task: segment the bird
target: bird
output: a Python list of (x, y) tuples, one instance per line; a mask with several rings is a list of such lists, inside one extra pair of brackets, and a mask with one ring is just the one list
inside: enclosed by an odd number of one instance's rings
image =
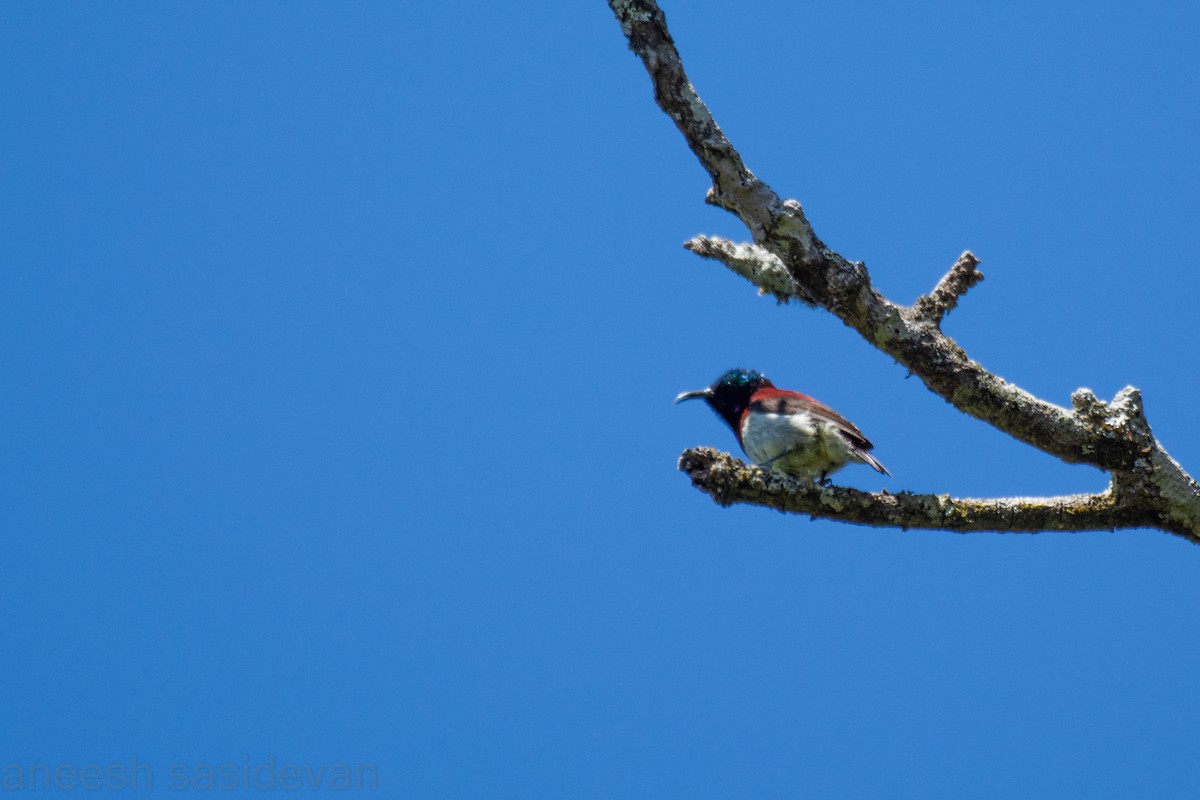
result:
[(874, 446), (855, 425), (824, 404), (804, 394), (778, 388), (758, 370), (735, 368), (727, 371), (707, 388), (680, 393), (675, 399), (675, 403), (702, 398), (732, 429), (742, 449), (757, 466), (825, 484), (833, 473), (852, 462), (866, 464), (886, 476), (892, 474), (869, 452)]

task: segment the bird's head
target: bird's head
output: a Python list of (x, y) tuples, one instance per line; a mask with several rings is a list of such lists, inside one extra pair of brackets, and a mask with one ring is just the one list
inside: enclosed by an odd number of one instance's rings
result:
[(774, 385), (759, 371), (736, 368), (724, 373), (712, 384), (706, 388), (682, 393), (675, 398), (676, 403), (691, 399), (704, 399), (710, 407), (720, 415), (734, 431), (738, 433), (742, 414), (748, 406), (750, 397), (760, 389)]

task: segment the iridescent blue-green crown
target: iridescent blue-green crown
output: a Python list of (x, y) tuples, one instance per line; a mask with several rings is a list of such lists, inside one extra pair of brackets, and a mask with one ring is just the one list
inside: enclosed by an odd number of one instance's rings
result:
[(725, 373), (717, 380), (716, 384), (721, 385), (742, 387), (759, 383), (766, 378), (760, 371), (736, 368), (730, 370)]

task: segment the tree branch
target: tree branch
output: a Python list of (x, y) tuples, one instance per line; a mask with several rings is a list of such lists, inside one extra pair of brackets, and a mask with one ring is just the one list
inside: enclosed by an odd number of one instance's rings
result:
[(902, 493), (870, 493), (851, 488), (832, 486), (794, 479), (777, 472), (766, 471), (711, 448), (694, 448), (683, 452), (678, 466), (696, 485), (723, 506), (739, 503), (758, 505), (786, 512), (864, 525), (964, 532), (986, 529), (1001, 532), (1077, 531), (1141, 527), (1155, 524), (1155, 518), (1121, 503), (1115, 492), (1043, 498), (960, 499), (944, 495)]
[[(706, 201), (734, 213), (747, 226), (754, 243), (738, 245), (723, 239), (697, 237), (686, 244), (693, 252), (719, 261), (782, 301), (795, 299), (828, 310), (923, 381), (928, 388), (964, 412), (1067, 462), (1090, 464), (1114, 474), (1110, 493), (1088, 497), (1089, 514), (1072, 514), (1072, 519), (1091, 520), (1100, 528), (1152, 525), (1200, 541), (1200, 486), (1169, 457), (1150, 431), (1136, 389), (1126, 388), (1108, 405), (1085, 390), (1075, 393), (1072, 410), (1046, 402), (984, 369), (939, 329), (942, 320), (981, 278), (976, 257), (965, 252), (931, 292), (908, 307), (891, 302), (874, 288), (865, 265), (834, 253), (818, 238), (797, 200), (783, 200), (766, 184), (753, 175), (690, 83), (661, 11), (653, 0), (608, 0), (633, 51), (642, 61), (653, 82), (656, 101), (674, 122), (713, 182)], [(998, 517), (978, 505), (1011, 501), (956, 501), (956, 509), (973, 508), (976, 522), (960, 529), (996, 530)], [(918, 525), (896, 521), (880, 509), (852, 520), (867, 524)], [(1121, 507), (1118, 523), (1094, 510), (1110, 494)], [(744, 499), (722, 488), (719, 497)]]
[(970, 251), (965, 251), (929, 295), (923, 295), (913, 304), (912, 311), (914, 318), (940, 327), (943, 317), (956, 307), (960, 297), (985, 278), (977, 269), (979, 261)]
[(783, 303), (797, 295), (798, 288), (794, 279), (781, 260), (771, 252), (755, 244), (749, 243), (738, 244), (723, 238), (700, 235), (685, 243), (685, 248), (703, 257), (720, 261), (730, 269), (760, 288), (762, 292), (775, 295)]

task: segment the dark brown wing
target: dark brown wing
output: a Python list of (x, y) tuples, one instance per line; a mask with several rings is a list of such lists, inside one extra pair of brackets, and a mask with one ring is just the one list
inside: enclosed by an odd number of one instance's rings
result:
[(854, 447), (864, 451), (872, 449), (873, 445), (854, 424), (847, 420), (832, 409), (811, 397), (791, 391), (772, 388), (761, 389), (752, 396), (748, 411), (763, 413), (790, 414), (808, 413), (838, 428)]

